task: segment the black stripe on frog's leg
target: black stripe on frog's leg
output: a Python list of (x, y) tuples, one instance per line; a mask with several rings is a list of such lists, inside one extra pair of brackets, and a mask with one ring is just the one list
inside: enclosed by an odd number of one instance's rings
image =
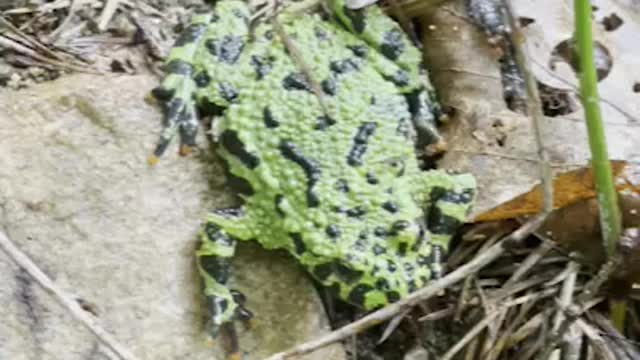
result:
[(203, 281), (207, 298), (207, 302), (210, 313), (210, 331), (213, 336), (216, 336), (221, 326), (234, 320), (234, 316), (238, 307), (231, 292), (226, 286), (230, 276), (230, 260), (235, 251), (236, 240), (231, 237), (221, 228), (212, 222), (208, 222), (203, 227), (200, 234), (201, 244), (196, 253), (198, 269)]
[(358, 129), (354, 137), (353, 141), (353, 145), (347, 157), (347, 163), (352, 166), (358, 166), (362, 164), (362, 158), (367, 149), (367, 144), (369, 139), (374, 133), (378, 124), (371, 122), (366, 122), (361, 125)]
[(160, 137), (153, 154), (148, 160), (150, 164), (154, 165), (167, 148), (176, 133), (180, 135), (181, 142), (180, 153), (184, 155), (188, 154), (195, 145), (195, 136), (198, 126), (198, 115), (196, 111), (196, 105), (193, 99), (196, 91), (196, 85), (193, 79), (194, 72), (194, 50), (200, 46), (206, 32), (207, 26), (210, 19), (210, 14), (195, 14), (192, 19), (192, 23), (186, 27), (178, 38), (174, 47), (168, 56), (165, 68), (167, 75), (161, 86), (153, 90), (152, 94), (157, 98), (163, 109), (164, 115), (163, 127)]
[(321, 171), (319, 163), (314, 159), (304, 155), (298, 147), (292, 142), (288, 140), (283, 140), (279, 146), (280, 151), (283, 157), (299, 165), (303, 170), (307, 178), (307, 189), (306, 193), (307, 197), (307, 205), (310, 207), (317, 207), (319, 204), (319, 199), (314, 190), (315, 185), (321, 179)]
[(475, 189), (465, 189), (460, 192), (458, 192), (440, 187), (435, 187), (431, 189), (429, 197), (432, 204), (428, 212), (428, 216), (427, 221), (429, 230), (432, 234), (439, 235), (453, 235), (463, 222), (465, 213), (446, 214), (439, 205), (445, 203), (455, 204), (460, 206), (467, 207), (471, 204), (474, 198)]
[(431, 257), (429, 266), (431, 271), (431, 279), (436, 280), (441, 278), (443, 274), (443, 270), (442, 266), (444, 259), (443, 260), (444, 254), (444, 249), (439, 245), (433, 244), (431, 251)]

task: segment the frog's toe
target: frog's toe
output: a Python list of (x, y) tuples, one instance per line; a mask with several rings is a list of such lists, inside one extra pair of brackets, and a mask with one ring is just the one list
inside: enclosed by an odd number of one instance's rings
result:
[[(161, 86), (152, 91), (153, 96), (158, 100), (162, 107), (163, 113), (163, 128), (158, 142), (152, 155), (149, 160), (150, 164), (154, 165), (166, 150), (177, 133), (180, 138), (180, 155), (188, 155), (196, 145), (195, 141), (198, 128), (198, 115), (194, 102), (180, 94), (189, 94), (190, 90), (176, 92), (176, 89), (171, 89)], [(188, 87), (184, 83), (182, 87)]]
[(246, 296), (238, 290), (232, 289), (231, 288), (230, 292), (234, 301), (237, 306), (234, 315), (234, 319), (240, 320), (244, 323), (246, 327), (251, 327), (251, 322), (254, 316), (253, 312), (252, 312), (245, 307), (246, 300)]

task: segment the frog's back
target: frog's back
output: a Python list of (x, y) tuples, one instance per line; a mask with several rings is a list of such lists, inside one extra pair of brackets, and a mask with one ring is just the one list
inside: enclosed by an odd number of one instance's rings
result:
[[(346, 31), (306, 14), (305, 18), (280, 20), (279, 24), (291, 43), (285, 45), (274, 26), (265, 24), (256, 29), (254, 43), (244, 44), (235, 57), (235, 73), (229, 73), (215, 84), (218, 96), (231, 93), (233, 98), (219, 99), (230, 102), (219, 124), (221, 152), (234, 176), (242, 178), (250, 185), (252, 194), (246, 197), (245, 210), (253, 228), (235, 236), (254, 238), (268, 248), (286, 248), (325, 285), (337, 285), (341, 297), (370, 308), (394, 300), (428, 280), (430, 248), (419, 243), (424, 235), (414, 221), (425, 216), (417, 203), (425, 198), (411, 193), (418, 170), (413, 143), (409, 138), (410, 116), (406, 99), (396, 84), (384, 78), (378, 68), (394, 73), (394, 64), (383, 59), (362, 41)], [(203, 61), (201, 67), (208, 74), (221, 74), (214, 62)], [(211, 90), (201, 91), (201, 99), (211, 102)], [(241, 84), (240, 78), (254, 80)], [(225, 91), (220, 91), (220, 83), (224, 84)]]

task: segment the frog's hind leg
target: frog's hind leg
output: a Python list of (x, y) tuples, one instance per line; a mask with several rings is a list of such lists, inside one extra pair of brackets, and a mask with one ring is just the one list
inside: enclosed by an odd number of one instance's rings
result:
[(148, 161), (153, 165), (167, 148), (175, 134), (179, 132), (181, 142), (180, 153), (186, 155), (195, 145), (195, 139), (198, 127), (198, 117), (196, 104), (193, 98), (196, 91), (196, 84), (193, 78), (194, 72), (194, 64), (196, 53), (205, 37), (208, 25), (211, 20), (212, 14), (196, 14), (192, 19), (190, 25), (185, 29), (177, 40), (168, 57), (165, 67), (166, 75), (161, 85), (152, 91), (153, 96), (161, 103), (164, 115), (163, 129), (153, 155)]
[(449, 242), (459, 228), (466, 220), (467, 215), (475, 199), (476, 185), (475, 178), (470, 174), (450, 174), (440, 169), (421, 173), (419, 180), (423, 184), (424, 199), (429, 206), (425, 211), (427, 227), (431, 238), (429, 242), (432, 247), (431, 263), (432, 277), (437, 278), (441, 276), (442, 272), (441, 266), (444, 254), (448, 251)]
[(231, 342), (231, 354), (237, 354), (238, 348), (233, 321), (238, 320), (247, 322), (251, 319), (252, 313), (244, 307), (245, 299), (244, 295), (237, 290), (229, 289), (227, 285), (231, 274), (231, 259), (234, 254), (237, 240), (248, 240), (247, 228), (245, 223), (246, 219), (241, 209), (231, 208), (216, 211), (209, 215), (200, 234), (201, 244), (196, 253), (198, 269), (204, 284), (204, 290), (210, 315), (210, 333), (214, 338), (221, 330), (226, 332)]

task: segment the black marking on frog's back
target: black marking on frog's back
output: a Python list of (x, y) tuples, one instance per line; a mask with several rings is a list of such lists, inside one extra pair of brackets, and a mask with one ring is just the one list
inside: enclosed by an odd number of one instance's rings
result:
[(398, 206), (395, 202), (391, 201), (386, 201), (386, 202), (382, 204), (382, 208), (388, 212), (394, 214), (392, 213), (396, 213), (398, 210)]
[(400, 69), (392, 75), (383, 75), (383, 78), (388, 81), (399, 87), (403, 87), (409, 85), (410, 79), (409, 74), (404, 70)]
[(347, 163), (352, 166), (358, 166), (362, 164), (362, 157), (367, 149), (367, 144), (369, 139), (373, 134), (376, 130), (377, 124), (372, 122), (366, 122), (359, 127), (353, 140), (353, 145), (347, 157)]
[(467, 188), (460, 192), (447, 191), (446, 189), (439, 187), (434, 187), (430, 193), (430, 199), (436, 200), (440, 200), (457, 204), (463, 204), (470, 203), (473, 199), (474, 193), (474, 189)]
[(393, 61), (397, 60), (400, 56), (405, 50), (406, 45), (404, 42), (404, 36), (401, 30), (397, 28), (394, 28), (384, 33), (382, 41), (380, 47), (380, 51), (382, 55), (389, 59)]
[(283, 87), (287, 90), (302, 90), (312, 92), (311, 86), (309, 80), (305, 74), (301, 72), (294, 72), (296, 73), (291, 73), (285, 77), (282, 81)]
[(390, 260), (392, 259), (387, 259), (387, 270), (388, 272), (393, 273), (397, 270), (397, 266), (394, 261)]
[(317, 121), (313, 128), (316, 130), (324, 130), (329, 127), (336, 124), (336, 122), (334, 119), (327, 115), (322, 115), (317, 118)]
[(310, 207), (317, 207), (319, 204), (319, 199), (314, 190), (314, 186), (321, 179), (321, 169), (319, 163), (315, 160), (302, 154), (301, 150), (292, 142), (288, 140), (283, 140), (279, 146), (280, 151), (283, 157), (299, 165), (304, 171), (307, 178), (307, 189), (306, 193), (307, 197), (307, 205)]
[(351, 45), (346, 47), (352, 51), (354, 55), (360, 58), (366, 58), (368, 55), (369, 48), (367, 46), (363, 45)]
[(272, 58), (266, 58), (262, 56), (258, 55), (253, 55), (251, 58), (250, 63), (253, 67), (256, 73), (257, 80), (262, 80), (265, 76), (269, 74), (273, 67), (273, 63), (274, 59)]
[(343, 9), (344, 13), (349, 19), (353, 28), (356, 33), (362, 33), (366, 26), (366, 20), (364, 14), (362, 10), (349, 9), (348, 7), (344, 6)]
[(417, 286), (415, 282), (415, 280), (411, 280), (407, 282), (408, 288), (408, 292), (411, 293), (417, 290)]
[(223, 115), (227, 107), (221, 106), (211, 101), (210, 97), (206, 95), (199, 97), (198, 102), (198, 107), (200, 111), (203, 116), (213, 116), (217, 117)]
[(325, 281), (333, 272), (334, 263), (330, 262), (329, 263), (325, 263), (319, 264), (317, 265), (313, 268), (312, 273), (317, 279), (321, 281)]
[(353, 304), (360, 306), (364, 306), (366, 295), (369, 291), (373, 290), (373, 286), (366, 284), (358, 284), (352, 289), (348, 296), (348, 301)]
[(374, 255), (380, 255), (386, 253), (386, 248), (377, 243), (375, 244), (374, 244), (372, 248), (372, 253), (373, 251)]
[(210, 76), (208, 75), (206, 71), (202, 70), (201, 69), (193, 78), (193, 79), (197, 86), (201, 88), (207, 87), (210, 84), (211, 80)]
[(275, 128), (279, 126), (280, 122), (276, 120), (268, 106), (263, 107), (263, 117), (264, 123), (267, 128)]
[(338, 89), (337, 88), (337, 84), (335, 80), (331, 77), (321, 81), (321, 87), (323, 91), (326, 95), (332, 96), (336, 95)]
[(250, 196), (256, 194), (251, 184), (247, 179), (234, 175), (230, 170), (227, 161), (223, 159), (224, 163), (224, 169), (228, 186), (232, 189), (235, 193)]
[(302, 255), (306, 250), (306, 245), (305, 245), (301, 234), (299, 233), (291, 233), (289, 234), (293, 242), (294, 246), (294, 250), (297, 255)]
[(245, 45), (245, 42), (243, 38), (239, 36), (226, 35), (221, 39), (209, 39), (205, 41), (205, 45), (211, 55), (215, 56), (221, 62), (229, 64), (235, 64), (239, 58)]
[(207, 25), (199, 23), (193, 23), (186, 27), (182, 32), (175, 42), (173, 47), (179, 47), (183, 46), (187, 44), (194, 43), (198, 38), (202, 36), (207, 29)]
[(284, 197), (282, 194), (277, 194), (274, 199), (275, 203), (275, 207), (276, 213), (282, 217), (286, 216), (285, 215), (284, 211), (282, 210), (280, 206), (282, 201), (283, 201)]
[(351, 218), (356, 218), (360, 219), (367, 213), (366, 209), (362, 206), (356, 206), (356, 207), (349, 209), (346, 211), (346, 215)]
[(331, 208), (333, 212), (341, 214), (346, 212), (346, 208), (342, 206), (334, 206)]
[(387, 291), (389, 292), (385, 292), (385, 296), (386, 296), (389, 303), (392, 303), (397, 301), (400, 299), (400, 295), (398, 292), (394, 291)]
[(232, 84), (226, 81), (223, 81), (218, 83), (218, 89), (221, 95), (226, 101), (230, 102), (234, 102), (238, 100), (239, 96), (239, 95), (238, 91), (234, 88)]
[(328, 236), (333, 239), (336, 239), (340, 237), (342, 233), (340, 229), (337, 225), (333, 224), (331, 224), (326, 227), (325, 231)]
[(389, 235), (388, 231), (383, 227), (379, 226), (378, 226), (374, 228), (374, 235), (378, 236), (379, 237), (385, 237)]
[(390, 287), (389, 283), (386, 279), (382, 278), (376, 281), (375, 286), (376, 289), (384, 292), (390, 290)]
[(338, 60), (330, 62), (330, 69), (333, 73), (338, 74), (345, 74), (350, 72), (357, 71), (360, 67), (359, 63), (356, 60), (347, 58), (347, 59)]
[(348, 193), (350, 190), (347, 180), (341, 178), (335, 181), (334, 187), (336, 190), (344, 193)]
[(355, 283), (361, 279), (363, 275), (362, 271), (352, 269), (347, 266), (345, 266), (342, 262), (336, 261), (335, 268), (335, 273), (339, 279), (343, 281), (344, 283), (351, 284)]
[(165, 72), (172, 74), (182, 75), (190, 77), (194, 70), (193, 65), (183, 60), (179, 59), (171, 59), (165, 68)]
[(318, 26), (315, 26), (314, 29), (314, 33), (317, 39), (321, 41), (325, 41), (330, 39), (329, 34), (326, 30)]
[(251, 169), (256, 168), (260, 163), (259, 157), (249, 152), (245, 148), (245, 144), (239, 139), (236, 131), (227, 129), (223, 131), (220, 137), (220, 142), (223, 147), (231, 154), (235, 156), (246, 166)]
[(406, 242), (403, 242), (398, 244), (397, 255), (401, 257), (402, 257), (406, 256), (407, 248), (408, 246)]
[(379, 183), (379, 180), (375, 174), (371, 172), (367, 172), (366, 175), (366, 179), (367, 183), (372, 184), (370, 185), (375, 185)]

